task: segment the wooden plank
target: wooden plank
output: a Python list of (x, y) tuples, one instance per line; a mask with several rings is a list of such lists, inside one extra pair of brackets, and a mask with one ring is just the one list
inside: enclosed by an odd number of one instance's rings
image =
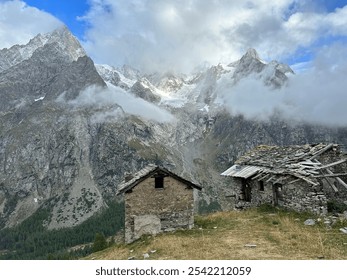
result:
[(251, 180), (255, 180), (263, 176), (264, 175), (262, 171), (260, 171), (256, 176), (252, 177), (251, 176)]
[(284, 182), (287, 178), (287, 175), (286, 177), (282, 177), (277, 180), (273, 182), (272, 183), (272, 184), (276, 184), (279, 183), (283, 184), (283, 180)]
[(347, 185), (341, 178), (337, 177), (336, 180), (343, 186), (347, 189)]
[(335, 162), (322, 166), (316, 168), (317, 170), (321, 169), (325, 169), (339, 164), (343, 163), (347, 161), (347, 158), (343, 159), (342, 159), (336, 162)]
[(296, 173), (292, 173), (294, 174), (290, 174), (305, 181), (310, 184), (314, 186), (318, 186), (319, 184), (320, 183), (316, 183), (308, 179), (304, 176), (300, 175)]
[(315, 175), (319, 174), (319, 172), (314, 170), (305, 170), (306, 172), (311, 174)]
[(321, 174), (323, 174), (324, 178), (330, 186), (335, 192), (336, 193), (338, 193), (338, 189), (329, 181), (327, 177), (328, 175), (332, 175), (334, 173), (332, 172), (328, 169), (326, 170), (328, 173), (329, 174), (324, 174), (322, 170), (320, 170)]
[(269, 174), (267, 174), (263, 176), (258, 179), (258, 181), (262, 181), (263, 180), (269, 176), (271, 175)]
[(347, 173), (331, 173), (331, 174), (316, 175), (313, 177), (317, 178), (330, 177), (332, 177), (347, 176)]
[(309, 165), (309, 166), (313, 165), (314, 166), (321, 165), (321, 163), (319, 162), (305, 161), (301, 162), (299, 162), (299, 164), (304, 165)]
[(300, 178), (293, 180), (285, 184), (292, 184), (297, 182), (301, 180)]
[(271, 176), (270, 178), (265, 181), (265, 182), (269, 182), (273, 180), (275, 177), (276, 176)]
[(310, 159), (309, 157), (309, 160), (313, 160), (314, 159), (326, 151), (332, 148), (333, 146), (333, 144), (330, 144), (328, 145), (324, 148), (323, 148), (315, 153)]

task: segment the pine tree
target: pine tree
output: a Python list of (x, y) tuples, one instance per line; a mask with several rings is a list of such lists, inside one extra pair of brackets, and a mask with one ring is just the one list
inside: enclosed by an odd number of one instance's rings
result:
[(101, 233), (96, 233), (95, 238), (92, 249), (93, 249), (93, 252), (101, 251), (102, 250), (106, 248), (107, 248), (107, 242), (105, 236)]

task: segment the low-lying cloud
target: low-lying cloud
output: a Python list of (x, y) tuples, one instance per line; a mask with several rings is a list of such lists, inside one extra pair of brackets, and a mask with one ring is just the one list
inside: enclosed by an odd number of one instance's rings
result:
[(291, 75), (286, 86), (279, 90), (273, 90), (265, 86), (262, 81), (252, 77), (247, 78), (238, 83), (236, 86), (231, 88), (229, 82), (223, 82), (219, 92), (221, 97), (232, 114), (243, 114), (245, 117), (254, 119), (267, 120), (275, 113), (279, 113), (285, 119), (289, 120), (334, 126), (347, 126), (347, 61), (345, 57), (346, 46), (340, 44), (328, 47), (322, 49), (313, 63), (312, 67), (305, 71), (296, 75)]
[(175, 119), (169, 112), (159, 107), (140, 98), (138, 98), (120, 88), (109, 85), (109, 88), (102, 88), (98, 86), (91, 86), (86, 89), (75, 99), (69, 102), (69, 104), (78, 107), (91, 107), (94, 109), (102, 109), (93, 115), (93, 120), (97, 122), (110, 122), (119, 120), (125, 112), (126, 114), (135, 115), (145, 119), (155, 121), (159, 123), (171, 122)]

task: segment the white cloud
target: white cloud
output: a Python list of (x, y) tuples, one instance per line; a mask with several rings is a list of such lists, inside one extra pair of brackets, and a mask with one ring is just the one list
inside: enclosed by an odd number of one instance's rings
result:
[[(159, 107), (140, 98), (138, 98), (120, 88), (112, 86), (110, 83), (108, 88), (101, 88), (97, 86), (91, 86), (79, 94), (77, 98), (68, 103), (76, 107), (91, 107), (94, 109), (102, 109), (102, 111), (97, 112), (94, 116), (93, 120), (97, 122), (103, 122), (115, 120), (117, 121), (122, 115), (123, 111), (128, 114), (139, 116), (148, 120), (153, 120), (159, 123), (171, 122), (175, 119), (169, 112)], [(117, 107), (118, 104), (121, 108)], [(59, 99), (61, 102), (62, 98)]]
[(232, 88), (227, 83), (223, 83), (220, 89), (220, 94), (225, 103), (232, 114), (242, 114), (248, 118), (266, 120), (275, 112), (281, 114), (283, 118), (290, 120), (320, 124), (332, 126), (347, 126), (347, 112), (346, 108), (347, 100), (346, 86), (347, 86), (346, 78), (347, 74), (346, 45), (336, 44), (331, 46), (322, 48), (313, 62), (311, 67), (298, 75), (293, 75), (289, 77), (288, 85), (280, 90), (272, 90), (264, 85), (260, 80), (250, 77), (240, 82), (236, 87)]
[(317, 8), (317, 1), (282, 0), (270, 2), (266, 0), (251, 1), (237, 0), (232, 1), (186, 0), (171, 1), (167, 0), (150, 0), (146, 1), (132, 0), (91, 0), (91, 10), (83, 18), (91, 27), (86, 33), (84, 45), (91, 56), (99, 63), (118, 65), (125, 63), (150, 71), (159, 71), (172, 70), (188, 72), (199, 64), (205, 61), (215, 64), (222, 62), (230, 62), (236, 60), (250, 47), (255, 47), (264, 59), (275, 59), (280, 60), (293, 54), (299, 47), (308, 47), (321, 38), (332, 35), (337, 36), (347, 36), (347, 6), (329, 13)]
[(61, 26), (63, 23), (53, 16), (36, 8), (28, 6), (25, 2), (17, 0), (11, 1), (0, 1), (0, 48), (8, 48), (16, 44), (26, 44), (28, 41), (39, 33), (47, 33)]

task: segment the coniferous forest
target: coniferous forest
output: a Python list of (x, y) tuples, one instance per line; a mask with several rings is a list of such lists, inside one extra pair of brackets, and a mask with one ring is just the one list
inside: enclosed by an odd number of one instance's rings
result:
[[(72, 228), (67, 228), (55, 230), (47, 230), (44, 226), (44, 222), (49, 219), (50, 213), (48, 209), (43, 207), (37, 210), (36, 213), (16, 227), (4, 229), (0, 231), (0, 259), (75, 259), (93, 252), (92, 244), (96, 236), (101, 234), (106, 237), (113, 236), (123, 228), (124, 224), (124, 204), (116, 201), (112, 201), (108, 203), (108, 207), (104, 209), (89, 219), (79, 225)], [(79, 244), (90, 244), (74, 250), (68, 249)]]

